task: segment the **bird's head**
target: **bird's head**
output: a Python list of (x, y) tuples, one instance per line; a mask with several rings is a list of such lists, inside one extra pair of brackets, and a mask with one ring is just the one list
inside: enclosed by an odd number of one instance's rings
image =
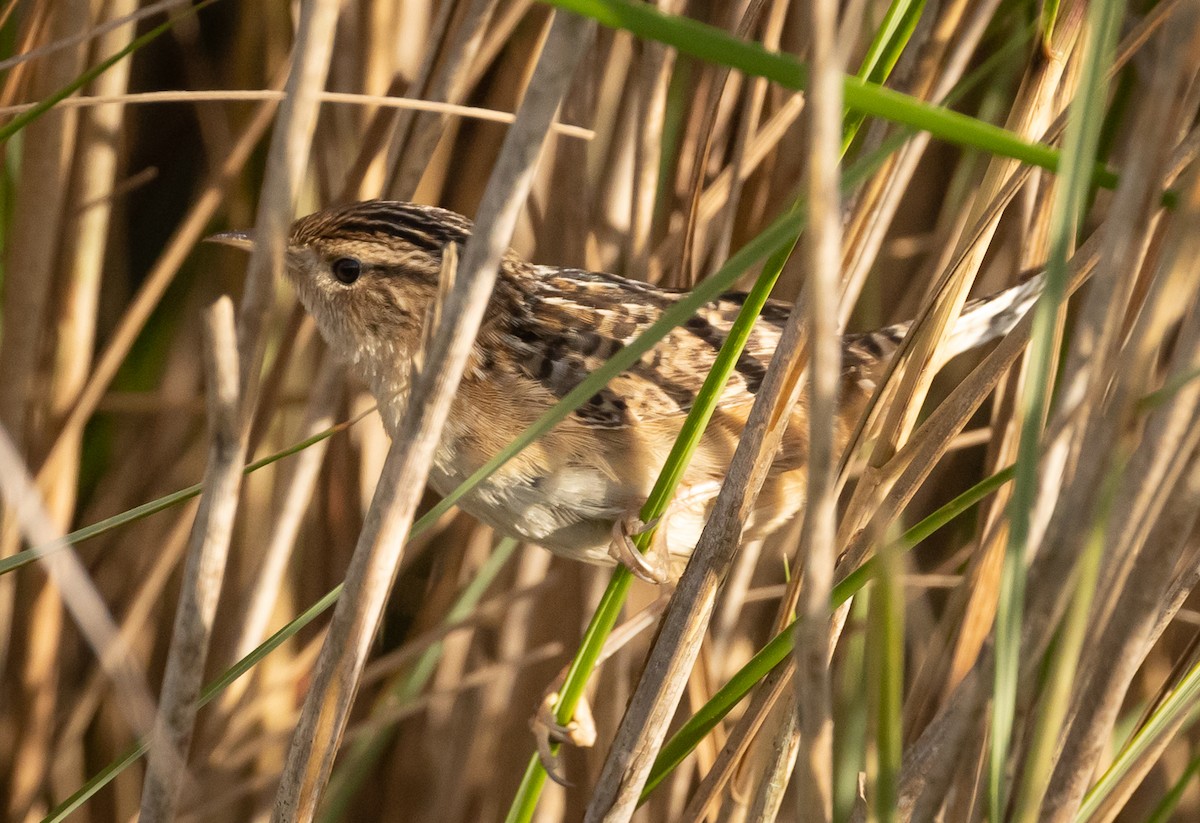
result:
[[(307, 311), (313, 316), (323, 336), (340, 357), (363, 368), (373, 378), (380, 369), (393, 365), (405, 367), (420, 345), (422, 330), (437, 295), (444, 248), (450, 243), (465, 244), (471, 230), (471, 222), (456, 213), (437, 208), (396, 201), (368, 201), (319, 211), (297, 220), (291, 227), (287, 243), (286, 274)], [(250, 233), (234, 232), (209, 239), (248, 249), (254, 243)]]

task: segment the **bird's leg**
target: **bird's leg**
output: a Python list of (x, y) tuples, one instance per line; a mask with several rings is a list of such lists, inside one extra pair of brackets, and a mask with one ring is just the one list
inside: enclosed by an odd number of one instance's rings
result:
[(670, 561), (665, 542), (655, 535), (645, 554), (639, 551), (633, 541), (633, 537), (653, 529), (662, 518), (656, 518), (649, 523), (643, 523), (636, 513), (629, 513), (614, 522), (612, 529), (612, 541), (609, 547), (609, 553), (611, 557), (626, 568), (635, 576), (651, 584), (660, 585), (669, 579)]
[[(568, 672), (564, 667), (547, 688), (537, 712), (529, 721), (537, 742), (539, 758), (549, 777), (561, 785), (569, 785), (560, 772), (557, 758), (551, 748), (552, 743), (565, 743), (588, 748), (594, 745), (597, 735), (593, 716), (586, 697), (582, 697), (576, 707), (572, 720), (565, 724), (559, 724), (556, 715), (557, 704)], [(656, 623), (669, 601), (669, 595), (663, 595), (612, 632), (604, 643), (596, 663), (597, 667), (643, 631)]]

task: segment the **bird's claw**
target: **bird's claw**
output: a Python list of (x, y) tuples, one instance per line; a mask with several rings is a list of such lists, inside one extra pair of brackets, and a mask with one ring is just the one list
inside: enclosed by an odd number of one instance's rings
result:
[(538, 710), (530, 722), (537, 744), (539, 759), (548, 776), (557, 783), (565, 787), (571, 785), (561, 773), (558, 758), (552, 747), (553, 743), (565, 743), (586, 748), (594, 745), (597, 735), (593, 717), (586, 699), (581, 699), (576, 709), (574, 718), (565, 725), (558, 722), (555, 712), (559, 698), (558, 691), (548, 691), (542, 701)]
[(632, 539), (636, 535), (644, 533), (657, 525), (659, 517), (649, 523), (644, 523), (635, 515), (627, 515), (614, 522), (612, 529), (612, 540), (609, 547), (609, 553), (612, 558), (625, 567), (635, 576), (642, 580), (655, 585), (661, 585), (669, 580), (669, 557), (662, 542), (656, 539), (652, 543), (646, 554), (640, 553)]

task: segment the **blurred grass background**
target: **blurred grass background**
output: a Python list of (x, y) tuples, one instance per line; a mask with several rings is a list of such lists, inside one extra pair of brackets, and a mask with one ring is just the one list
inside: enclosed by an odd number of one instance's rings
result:
[[(851, 607), (833, 657), (835, 819), (1192, 820), (1200, 813), (1192, 688), (1198, 615), (1187, 606), (1198, 568), (1195, 361), (1195, 165), (1200, 43), (1195, 2), (1112, 4), (1120, 47), (1100, 59), (1110, 83), (1079, 116), (1097, 128), (1095, 157), (1120, 172), (1124, 192), (1089, 188), (1083, 215), (1055, 215), (1056, 177), (1035, 171), (1006, 201), (997, 196), (1009, 162), (944, 141), (910, 140), (846, 200), (843, 319), (853, 331), (915, 316), (945, 271), (978, 295), (995, 291), (1053, 256), (1056, 230), (1069, 260), (1077, 243), (1104, 243), (1094, 308), (1061, 315), (1051, 337), (1064, 342), (1054, 370), (1062, 377), (1042, 442), (1066, 444), (1062, 465), (1034, 459), (1037, 529), (1016, 554), (1029, 609), (1001, 583), (1007, 533), (1004, 497), (953, 522), (889, 571), (902, 592), (901, 668), (879, 671), (881, 627), (862, 596)], [(0, 421), (38, 484), (53, 528), (66, 534), (200, 481), (207, 444), (199, 317), (218, 294), (241, 295), (245, 262), (236, 252), (196, 244), (205, 234), (253, 224), (272, 122), (294, 43), (295, 5), (223, 0), (194, 12), (188, 2), (13, 0), (2, 9), (0, 106), (7, 124), (1, 205)], [(498, 820), (505, 816), (533, 745), (527, 722), (586, 626), (610, 573), (509, 543), (454, 511), (409, 546), (324, 813), (333, 820)], [(804, 181), (803, 95), (603, 25), (575, 77), (512, 245), (528, 258), (686, 287), (709, 274), (792, 205)], [(351, 0), (343, 5), (297, 214), (339, 201), (388, 196), (474, 213), (506, 129), (538, 55), (552, 10), (525, 0)], [(888, 86), (932, 102), (954, 93), (954, 109), (1039, 141), (1078, 93), (1094, 31), (1086, 2), (844, 3), (841, 42), (851, 74), (878, 39), (895, 51)], [(323, 441), (252, 474), (244, 484), (204, 682), (209, 682), (341, 581), (388, 442), (370, 413)], [(54, 586), (36, 563), (12, 562), (0, 577), (0, 792), (5, 820), (41, 820), (131, 747), (138, 737)], [(266, 816), (325, 624), (314, 620), (200, 712), (180, 813), (187, 820), (252, 820)], [(169, 642), (194, 500), (97, 535), (76, 549), (156, 694)], [(285, 287), (271, 311), (263, 389), (250, 440), (253, 457), (268, 455), (371, 409), (363, 388), (342, 374)], [(944, 434), (928, 473), (893, 508), (845, 493), (840, 552), (867, 529), (906, 527), (1017, 457), (1022, 365), (961, 433)], [(679, 715), (689, 717), (787, 621), (780, 599), (803, 565), (792, 536), (735, 565)], [(772, 766), (770, 724), (703, 810), (695, 792), (734, 729), (735, 711), (654, 793), (637, 819), (814, 819), (793, 803), (762, 799)], [(546, 786), (536, 819), (580, 820), (654, 633), (645, 632), (599, 669), (592, 692), (599, 746), (564, 752), (569, 787)], [(658, 6), (806, 60), (810, 44), (804, 3), (659, 1)], [(990, 773), (990, 704), (994, 614), (1011, 606), (1025, 634), (1012, 742)], [(137, 815), (145, 764), (138, 761), (98, 786), (71, 819), (128, 820)], [(44, 114), (21, 126), (23, 106), (50, 98), (166, 19), (171, 25)], [(921, 422), (979, 360), (948, 367), (929, 393), (908, 396), (901, 446)], [(870, 117), (850, 145), (847, 163), (861, 161), (904, 129)], [(1096, 783), (1114, 758), (1126, 765), (1084, 811), (1060, 787)], [(6, 501), (0, 561), (29, 548)], [(791, 301), (805, 282), (802, 255), (786, 266), (774, 296)], [(882, 682), (902, 690), (901, 717), (880, 717)], [(879, 742), (887, 721), (903, 722), (903, 747), (892, 757)], [(659, 594), (638, 582), (628, 614)], [(961, 682), (981, 681), (971, 701), (954, 697)], [(889, 8), (913, 26), (885, 32)], [(1176, 208), (1160, 209), (1164, 189), (1176, 189)], [(1146, 749), (1120, 748), (1139, 729)]]

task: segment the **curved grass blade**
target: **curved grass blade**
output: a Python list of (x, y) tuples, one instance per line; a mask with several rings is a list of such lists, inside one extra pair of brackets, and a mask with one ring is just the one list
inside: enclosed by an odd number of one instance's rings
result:
[[(763, 77), (791, 90), (803, 90), (807, 83), (807, 69), (802, 63), (788, 55), (768, 51), (759, 44), (741, 40), (725, 31), (690, 18), (665, 14), (650, 5), (624, 0), (542, 0), (548, 4), (590, 17), (608, 27), (626, 30), (640, 37), (669, 45), (686, 54), (736, 69), (748, 75)], [(925, 131), (938, 138), (957, 145), (974, 148), (1052, 171), (1058, 170), (1060, 153), (1052, 147), (1027, 141), (1000, 127), (923, 101), (857, 77), (847, 76), (842, 84), (845, 108)], [(1097, 185), (1106, 188), (1114, 188), (1118, 177), (1110, 170), (1097, 166), (1089, 178)]]
[[(1200, 659), (1190, 667), (1178, 684), (1152, 713), (1143, 725), (1123, 747), (1113, 762), (1086, 795), (1075, 818), (1075, 823), (1085, 823), (1101, 810), (1109, 796), (1146, 753), (1151, 750), (1164, 735), (1178, 734), (1197, 720), (1196, 708), (1200, 697)], [(1182, 717), (1191, 713), (1191, 717), (1181, 721)]]

